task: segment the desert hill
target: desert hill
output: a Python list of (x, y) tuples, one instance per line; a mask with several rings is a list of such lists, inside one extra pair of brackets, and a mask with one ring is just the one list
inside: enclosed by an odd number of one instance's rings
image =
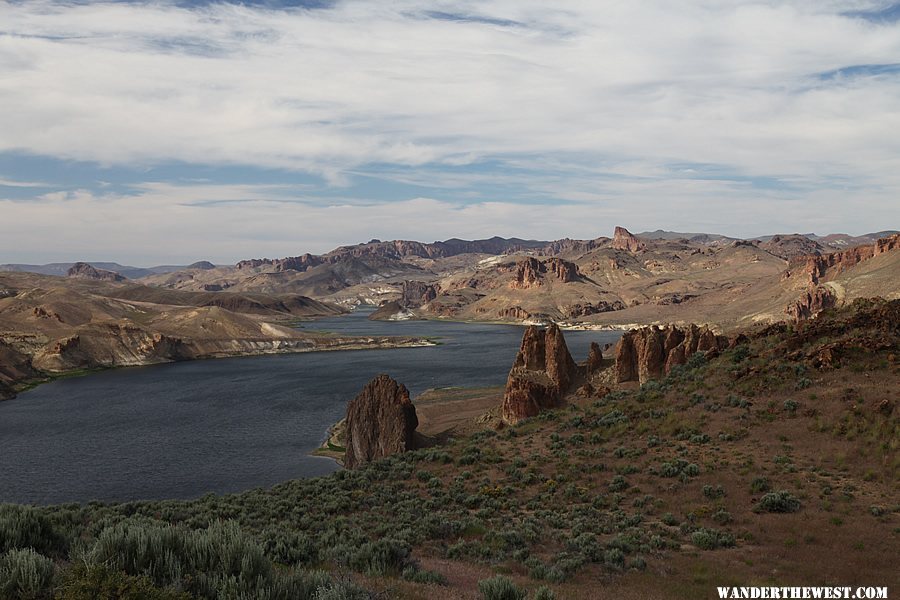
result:
[[(843, 253), (849, 241), (864, 241), (874, 247), (876, 233), (863, 236), (796, 234), (774, 235), (752, 240), (739, 240), (720, 235), (658, 231), (636, 235), (617, 227), (613, 236), (584, 240), (565, 239), (552, 241), (495, 238), (471, 241), (455, 239), (431, 243), (399, 240), (370, 242), (336, 249), (324, 255), (307, 254), (279, 259), (252, 259), (212, 269), (190, 269), (149, 276), (140, 281), (150, 286), (193, 291), (281, 294), (299, 294), (345, 306), (399, 303), (401, 313), (417, 317), (526, 323), (556, 321), (573, 325), (617, 327), (640, 322), (701, 322), (730, 327), (749, 322), (782, 320), (806, 309), (791, 308), (792, 304), (816, 302), (805, 298), (811, 291), (795, 279), (784, 284), (783, 277), (794, 261)], [(887, 281), (895, 263), (886, 259), (876, 283), (850, 283), (858, 276), (852, 271), (831, 286), (848, 284), (847, 292), (834, 292), (839, 303), (874, 291), (890, 297), (895, 291)], [(394, 316), (380, 311), (384, 319)]]
[[(188, 292), (149, 287), (115, 279), (78, 276), (64, 278), (27, 273), (0, 273), (0, 393), (7, 398), (18, 385), (49, 375), (83, 369), (144, 364), (209, 357), (416, 344), (417, 340), (404, 339), (335, 337), (302, 332), (287, 326), (283, 321), (340, 314), (344, 309), (297, 295), (279, 295), (197, 292)], [(95, 273), (93, 266), (79, 268), (79, 275)]]
[[(505, 390), (434, 390), (410, 400), (401, 388), (380, 384), (349, 406), (355, 417), (388, 420), (401, 418), (427, 435), (446, 430), (448, 414), (468, 425), (456, 427), (436, 445), (398, 453), (323, 477), (285, 482), (272, 488), (198, 499), (46, 507), (0, 506), (0, 522), (10, 534), (0, 541), (36, 574), (58, 569), (65, 579), (39, 578), (36, 587), (49, 595), (60, 582), (83, 589), (138, 589), (153, 598), (217, 598), (229, 594), (280, 599), (379, 596), (402, 599), (539, 598), (691, 599), (716, 597), (716, 585), (898, 587), (898, 487), (900, 300), (858, 300), (792, 326), (777, 324), (718, 343), (644, 382), (616, 383), (619, 358), (595, 356), (588, 364), (572, 365), (559, 329), (527, 331)], [(511, 391), (527, 389), (521, 382), (537, 383), (531, 389), (566, 393), (515, 424), (500, 420)], [(464, 409), (469, 400), (495, 406), (479, 417)], [(396, 398), (402, 411), (375, 410), (383, 396)], [(209, 556), (239, 556), (237, 561), (209, 560)], [(562, 373), (576, 373), (565, 388)]]

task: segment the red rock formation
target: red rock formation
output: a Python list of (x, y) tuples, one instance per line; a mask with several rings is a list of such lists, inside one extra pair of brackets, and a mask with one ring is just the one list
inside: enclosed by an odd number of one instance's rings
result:
[(661, 329), (655, 326), (630, 330), (623, 335), (616, 347), (615, 378), (617, 382), (638, 381), (642, 384), (651, 379), (658, 379), (669, 373), (675, 366), (686, 363), (689, 358), (697, 352), (716, 353), (728, 346), (727, 338), (717, 335), (706, 326), (698, 327), (693, 324), (685, 330), (671, 325)]
[(356, 398), (348, 404), (346, 418), (346, 449), (344, 463), (346, 467), (351, 469), (387, 456), (412, 450), (415, 446), (414, 433), (418, 423), (415, 408), (410, 399), (408, 389), (387, 375), (381, 374), (368, 383)]
[(595, 342), (591, 342), (589, 353), (586, 366), (587, 374), (589, 377), (602, 369), (602, 365), (603, 355), (600, 346)]
[(573, 263), (557, 258), (550, 258), (544, 262), (545, 267), (547, 272), (563, 283), (578, 281), (579, 275), (577, 266)]
[(556, 325), (552, 324), (545, 330), (532, 326), (526, 329), (521, 346), (509, 375), (500, 414), (505, 422), (513, 424), (523, 419), (535, 416), (543, 410), (557, 406), (571, 385), (577, 373), (577, 368), (568, 350), (562, 333)]
[(533, 257), (529, 257), (517, 264), (516, 279), (510, 286), (517, 289), (528, 289), (542, 285), (542, 272), (546, 270), (542, 263)]
[(79, 262), (73, 265), (67, 272), (68, 277), (109, 281), (125, 281), (126, 278), (115, 272), (96, 268), (87, 263)]
[(502, 319), (511, 319), (523, 321), (532, 317), (531, 313), (530, 313), (519, 306), (515, 306), (498, 310), (498, 317)]
[(545, 275), (551, 276), (562, 283), (578, 281), (580, 276), (577, 266), (573, 263), (555, 257), (542, 261), (529, 257), (516, 264), (516, 279), (509, 285), (515, 289), (527, 289), (540, 286), (545, 282)]
[(786, 307), (785, 312), (795, 321), (800, 321), (813, 317), (825, 309), (834, 307), (837, 303), (837, 299), (833, 292), (828, 288), (824, 286), (811, 286), (798, 300)]
[(900, 233), (889, 237), (879, 239), (872, 245), (864, 245), (829, 254), (796, 257), (789, 262), (788, 268), (782, 275), (782, 280), (800, 277), (809, 285), (815, 285), (833, 278), (842, 272), (877, 255), (900, 248)]
[(646, 249), (646, 244), (630, 233), (626, 228), (616, 226), (612, 246), (614, 249), (623, 250), (634, 253)]

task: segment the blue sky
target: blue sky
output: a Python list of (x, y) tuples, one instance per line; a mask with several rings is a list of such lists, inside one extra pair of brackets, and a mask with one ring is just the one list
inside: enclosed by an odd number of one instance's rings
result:
[(900, 17), (900, 3), (871, 1), (710, 2), (596, 2), (363, 0), (110, 2), (32, 0), (0, 3), (0, 263), (86, 259), (148, 264), (293, 255), (371, 239), (513, 236), (545, 239), (610, 235), (613, 227), (705, 231), (741, 236), (798, 231), (861, 233), (900, 227)]

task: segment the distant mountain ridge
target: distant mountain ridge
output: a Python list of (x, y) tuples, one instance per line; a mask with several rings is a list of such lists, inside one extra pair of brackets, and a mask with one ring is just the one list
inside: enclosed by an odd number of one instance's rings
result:
[(29, 272), (43, 275), (64, 276), (77, 264), (82, 263), (103, 271), (111, 271), (129, 279), (137, 279), (148, 276), (169, 273), (189, 269), (212, 269), (216, 266), (207, 261), (199, 261), (187, 266), (175, 265), (163, 265), (145, 268), (122, 265), (115, 262), (75, 261), (71, 262), (51, 263), (42, 265), (26, 264), (0, 264), (0, 272)]

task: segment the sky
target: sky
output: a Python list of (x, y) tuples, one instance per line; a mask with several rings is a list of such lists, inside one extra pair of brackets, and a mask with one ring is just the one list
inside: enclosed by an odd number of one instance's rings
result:
[(614, 227), (720, 233), (740, 237), (796, 232), (859, 234), (900, 227), (900, 3), (868, 0), (741, 1), (737, 0), (419, 0), (95, 1), (0, 0), (0, 264), (106, 259), (139, 266), (296, 255), (379, 238), (431, 241), (453, 237), (592, 238), (611, 235)]

